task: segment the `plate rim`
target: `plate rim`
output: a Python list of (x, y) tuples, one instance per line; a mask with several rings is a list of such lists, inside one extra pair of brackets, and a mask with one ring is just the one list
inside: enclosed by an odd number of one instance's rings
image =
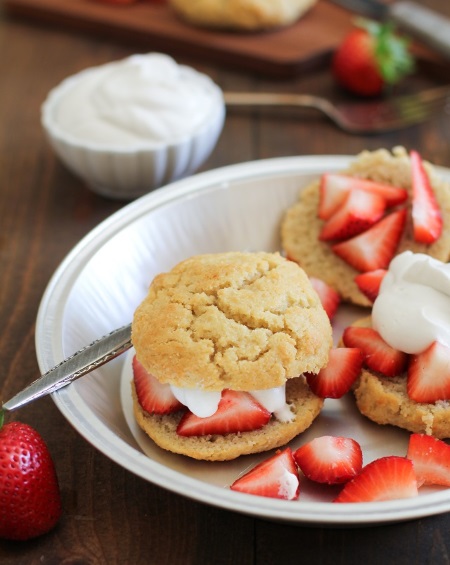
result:
[[(51, 397), (61, 413), (89, 443), (109, 458), (139, 477), (182, 496), (217, 507), (256, 517), (285, 522), (314, 525), (349, 526), (381, 524), (409, 520), (450, 511), (450, 488), (443, 500), (442, 491), (434, 492), (410, 499), (344, 505), (312, 501), (286, 501), (254, 496), (209, 484), (196, 478), (188, 476), (149, 458), (142, 452), (137, 442), (133, 447), (91, 414), (80, 417), (83, 401), (76, 388), (71, 386), (57, 390)], [(332, 169), (342, 169), (356, 157), (348, 155), (312, 155), (262, 159), (229, 165), (197, 174), (169, 184), (141, 197), (126, 205), (108, 217), (87, 233), (68, 253), (50, 278), (39, 305), (36, 321), (35, 339), (36, 355), (42, 374), (63, 359), (62, 338), (62, 308), (80, 271), (102, 246), (113, 236), (138, 219), (154, 210), (171, 202), (210, 189), (222, 183), (244, 182), (250, 179), (294, 173), (307, 174)], [(450, 170), (442, 167), (435, 168), (449, 177)], [(127, 456), (127, 467), (123, 463), (123, 453)], [(99, 425), (101, 434), (92, 430)], [(149, 461), (152, 472), (149, 477)]]

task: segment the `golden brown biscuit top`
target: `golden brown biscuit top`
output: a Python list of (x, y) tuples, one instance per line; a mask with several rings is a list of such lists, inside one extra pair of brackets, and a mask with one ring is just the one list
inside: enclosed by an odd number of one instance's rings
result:
[(157, 275), (151, 284), (148, 294), (136, 310), (132, 326), (132, 340), (138, 358), (145, 368), (162, 382), (182, 387), (215, 390), (230, 388), (237, 390), (256, 390), (281, 386), (289, 379), (305, 372), (317, 372), (327, 363), (332, 341), (330, 322), (304, 271), (296, 264), (283, 258), (279, 254), (230, 252), (194, 256), (176, 265), (170, 272)]

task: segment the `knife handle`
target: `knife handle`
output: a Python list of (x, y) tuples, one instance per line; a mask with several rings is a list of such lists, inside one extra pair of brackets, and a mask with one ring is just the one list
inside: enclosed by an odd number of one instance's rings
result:
[(447, 57), (450, 58), (450, 20), (443, 15), (429, 9), (425, 8), (415, 2), (403, 1), (393, 3), (390, 7), (389, 13), (392, 18), (401, 27)]

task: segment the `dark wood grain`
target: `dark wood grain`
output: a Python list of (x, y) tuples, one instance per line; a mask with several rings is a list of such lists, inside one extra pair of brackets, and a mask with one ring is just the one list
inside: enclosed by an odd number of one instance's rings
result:
[[(212, 565), (285, 565), (304, 564), (333, 565), (394, 563), (398, 565), (450, 564), (450, 513), (404, 523), (358, 529), (305, 527), (270, 522), (207, 506), (164, 490), (129, 473), (96, 450), (69, 425), (48, 397), (15, 412), (12, 417), (32, 424), (45, 438), (55, 461), (63, 498), (64, 512), (58, 527), (46, 536), (27, 543), (0, 542), (1, 565)], [(50, 88), (75, 71), (132, 54), (134, 46), (9, 17), (0, 6), (0, 367), (1, 398), (7, 399), (38, 375), (34, 341), (34, 326), (40, 299), (55, 269), (74, 245), (95, 226), (125, 204), (96, 196), (56, 160), (45, 139), (40, 126), (40, 106)], [(450, 116), (443, 111), (425, 124), (381, 136), (351, 136), (340, 131), (324, 119), (310, 112), (283, 113), (230, 111), (218, 145), (203, 170), (250, 160), (301, 154), (354, 154), (365, 148), (390, 147), (400, 144), (417, 149), (427, 158), (442, 166), (450, 166)], [(236, 72), (202, 59), (182, 57), (178, 59), (210, 74), (224, 89), (291, 90), (341, 97), (325, 67), (301, 77), (276, 82), (259, 74)], [(434, 78), (423, 73), (409, 80), (404, 88), (409, 90), (445, 79), (445, 72)], [(450, 14), (450, 8), (437, 0), (426, 3)], [(443, 63), (443, 71), (450, 69), (450, 63)]]

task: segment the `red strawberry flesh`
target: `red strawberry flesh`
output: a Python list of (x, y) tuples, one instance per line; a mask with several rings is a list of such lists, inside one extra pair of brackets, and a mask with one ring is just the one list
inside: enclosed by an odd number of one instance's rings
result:
[(160, 383), (154, 376), (147, 372), (141, 363), (137, 359), (134, 355), (132, 364), (133, 370), (133, 379), (135, 387), (137, 399), (142, 409), (151, 414), (167, 414), (182, 409), (183, 406), (174, 395), (171, 390), (170, 385), (164, 383)]
[(347, 239), (363, 232), (373, 225), (382, 218), (386, 207), (385, 200), (380, 196), (374, 193), (361, 190), (352, 190), (348, 195), (343, 203), (338, 209), (326, 222), (322, 227), (319, 237), (320, 240), (325, 241)]
[(344, 331), (342, 337), (344, 344), (348, 347), (354, 347), (358, 348), (363, 352), (364, 358), (364, 364), (367, 368), (380, 373), (387, 377), (393, 377), (401, 374), (406, 370), (408, 359), (408, 355), (391, 347), (385, 342), (377, 331), (372, 328), (367, 327), (349, 326)]
[(320, 436), (303, 445), (294, 452), (294, 459), (305, 476), (309, 479), (320, 483), (335, 484), (346, 482), (358, 474), (362, 468), (363, 457), (361, 448), (358, 442), (351, 438), (335, 436)]
[(339, 293), (332, 287), (322, 280), (314, 277), (310, 277), (310, 281), (314, 289), (318, 294), (321, 301), (322, 305), (330, 320), (334, 317), (341, 300)]
[(436, 341), (420, 354), (412, 355), (408, 368), (407, 383), (407, 389), (408, 395), (412, 400), (422, 403), (433, 403), (440, 400), (450, 400), (450, 348)]
[(293, 457), (292, 450), (288, 447), (258, 464), (246, 474), (236, 480), (230, 487), (232, 490), (260, 496), (290, 500), (298, 498), (299, 494), (299, 483), (298, 474)]
[(410, 436), (407, 453), (407, 457), (412, 460), (417, 480), (419, 486), (424, 485), (437, 485), (450, 487), (450, 445), (439, 439), (425, 434), (414, 433)]
[(427, 244), (432, 244), (441, 236), (443, 225), (441, 212), (435, 197), (426, 171), (419, 153), (415, 151), (411, 151), (410, 155), (412, 175), (412, 190), (413, 194), (412, 203), (412, 213), (414, 238), (417, 242)]
[(372, 302), (374, 302), (378, 295), (380, 289), (381, 283), (387, 273), (387, 269), (376, 269), (376, 270), (358, 274), (355, 278), (355, 281), (360, 291)]
[(412, 461), (405, 457), (393, 456), (386, 456), (371, 462), (363, 468), (361, 472), (357, 476), (346, 483), (343, 489), (333, 502), (340, 503), (351, 503), (362, 502), (383, 501), (413, 497), (418, 495), (418, 489)]
[(407, 200), (408, 192), (403, 188), (389, 185), (362, 178), (336, 173), (326, 173), (321, 177), (319, 189), (319, 203), (318, 214), (320, 219), (327, 220), (332, 216), (344, 202), (351, 190), (363, 190), (381, 196), (385, 201), (387, 207), (395, 206)]
[(358, 271), (364, 272), (371, 271), (382, 268), (386, 269), (394, 256), (404, 229), (406, 218), (406, 209), (400, 209), (386, 216), (366, 231), (350, 239), (332, 245), (332, 251)]
[(360, 349), (356, 348), (344, 347), (346, 348), (336, 348), (330, 350), (329, 359), (327, 366), (320, 370), (318, 374), (307, 373), (306, 378), (309, 386), (316, 395), (322, 398), (339, 398), (348, 392), (353, 384), (360, 374), (364, 357)]
[(268, 423), (272, 415), (256, 401), (252, 395), (246, 392), (233, 391), (227, 389), (224, 390), (216, 412), (211, 416), (204, 418), (199, 417), (190, 412), (186, 412), (180, 421), (176, 432), (181, 436), (196, 436), (213, 435), (218, 434), (223, 435), (231, 433), (237, 433), (259, 429)]

